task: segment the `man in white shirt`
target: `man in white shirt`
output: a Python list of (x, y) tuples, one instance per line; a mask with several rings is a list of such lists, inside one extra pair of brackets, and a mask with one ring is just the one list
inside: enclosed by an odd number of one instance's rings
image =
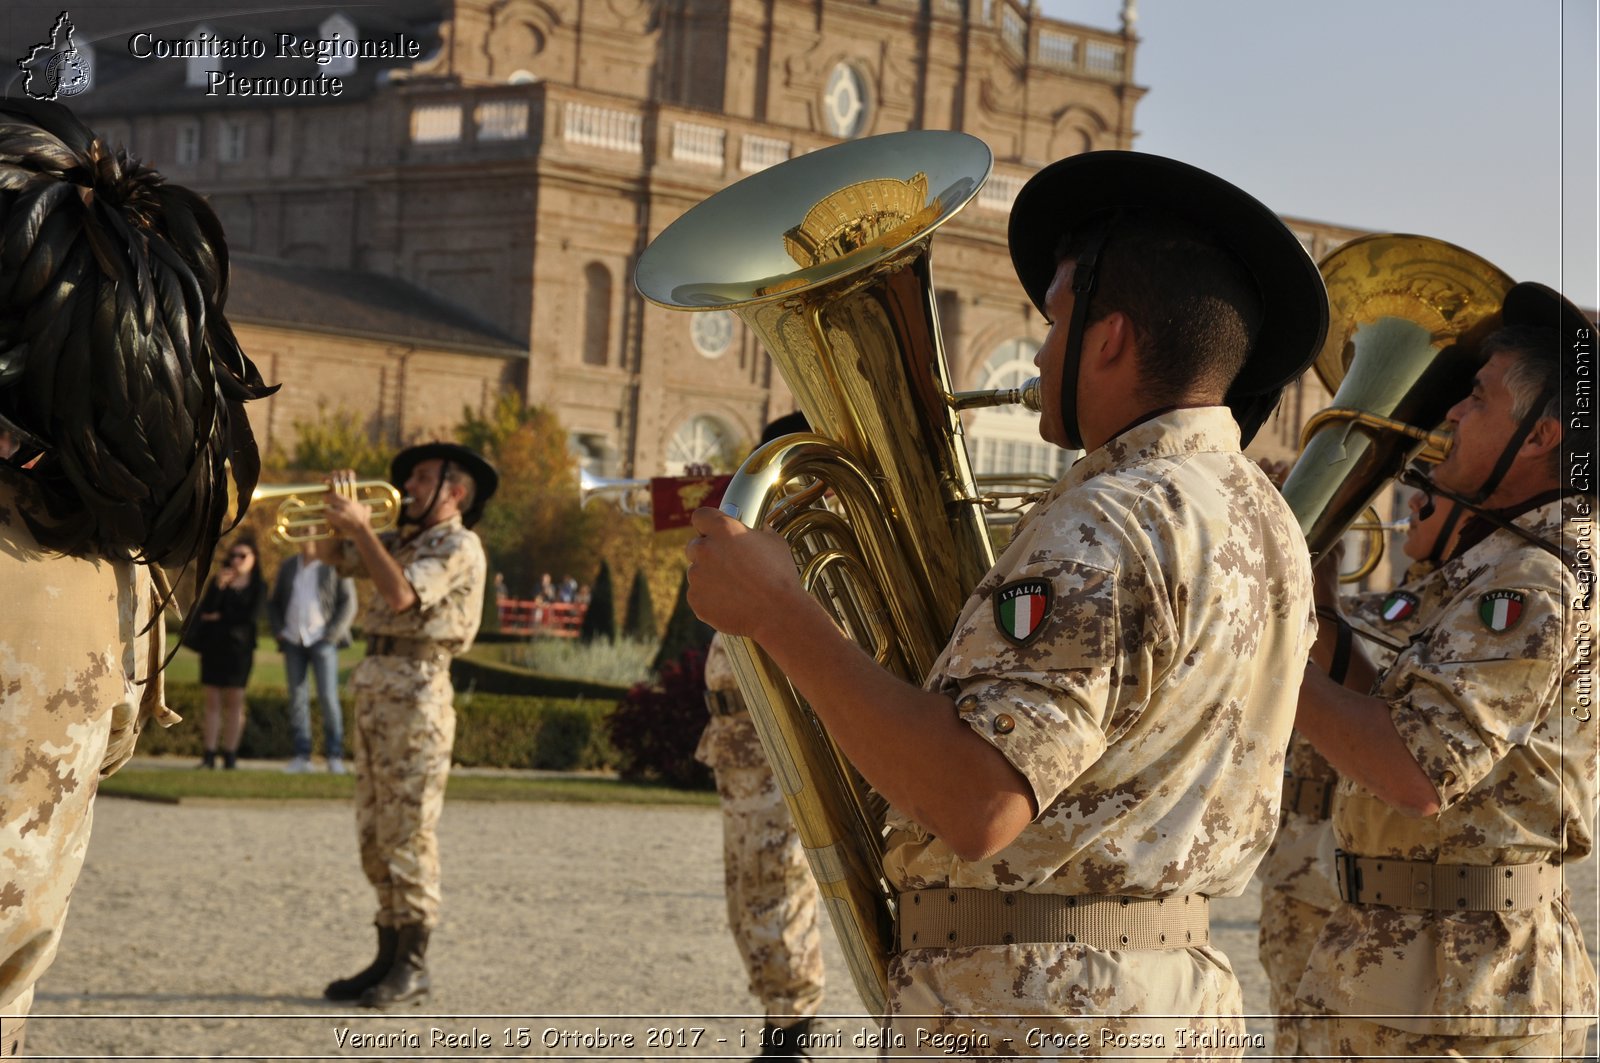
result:
[(310, 691), (307, 670), (314, 676), (323, 715), (324, 744), (330, 773), (343, 774), (343, 723), (338, 691), (338, 650), (350, 644), (350, 628), (358, 606), (352, 578), (338, 576), (338, 572), (318, 559), (316, 542), (305, 542), (299, 554), (287, 559), (278, 571), (269, 605), (270, 620), (285, 661), (294, 756), (284, 770), (296, 774), (310, 770), (311, 742), (309, 716)]

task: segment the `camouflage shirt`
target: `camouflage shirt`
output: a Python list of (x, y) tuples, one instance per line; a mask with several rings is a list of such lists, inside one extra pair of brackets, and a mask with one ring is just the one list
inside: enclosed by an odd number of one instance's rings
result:
[(487, 562), (478, 535), (465, 527), (457, 516), (427, 528), (411, 531), (386, 544), (419, 600), (404, 612), (395, 612), (381, 595), (371, 594), (362, 615), (362, 630), (369, 636), (382, 635), (432, 641), (456, 656), (471, 647), (481, 621)]
[(51, 963), (87, 846), (98, 779), (116, 770), (131, 756), (139, 732), (151, 720), (168, 727), (179, 718), (165, 708), (159, 672), (164, 636), (147, 570), (141, 565), (42, 552), (22, 519), (20, 499), (26, 495), (17, 473), (0, 467), (0, 587), (5, 587), (5, 608), (0, 610), (0, 849), (7, 872), (0, 888), (0, 1008), (23, 995)]
[[(1338, 897), (1332, 862), (1331, 820), (1288, 811), (1258, 873), (1263, 889), (1276, 889), (1301, 902), (1327, 911), (1337, 903)], [(1357, 593), (1341, 597), (1341, 610), (1372, 663), (1379, 671), (1386, 669), (1422, 622), (1419, 586), (1433, 570), (1432, 564), (1420, 563), (1407, 569), (1405, 582), (1394, 590)], [(1335, 782), (1338, 774), (1316, 749), (1297, 733), (1292, 736), (1286, 760), (1286, 773), (1296, 779)]]
[[(1040, 814), (1009, 847), (984, 861), (965, 862), (907, 818), (892, 820), (901, 833), (887, 860), (891, 880), (902, 890), (942, 885), (1065, 894), (1226, 895), (1241, 892), (1276, 830), (1283, 762), (1301, 672), (1314, 631), (1308, 553), (1288, 506), (1258, 467), (1240, 454), (1237, 427), (1224, 408), (1174, 410), (1136, 426), (1080, 460), (1020, 524), (1008, 550), (971, 596), (925, 687), (951, 695), (969, 725), (1005, 755), (1032, 786)], [(1027, 633), (1016, 629), (1018, 591), (1039, 618)]]
[[(1340, 781), (1333, 820), (1339, 847), (1352, 853), (1450, 864), (1489, 865), (1578, 861), (1592, 850), (1596, 786), (1596, 738), (1585, 688), (1592, 663), (1583, 651), (1595, 618), (1591, 602), (1585, 610), (1578, 579), (1559, 559), (1506, 531), (1497, 531), (1441, 567), (1420, 589), (1420, 609), (1429, 621), (1379, 680), (1376, 693), (1388, 701), (1396, 730), (1438, 792), (1442, 809), (1434, 816), (1409, 819), (1349, 780)], [(1382, 1024), (1418, 1033), (1487, 1036), (1536, 1035), (1560, 1030), (1559, 1013), (1594, 1014), (1596, 981), (1580, 933), (1562, 896), (1534, 908), (1510, 912), (1457, 912), (1339, 903), (1331, 916), (1300, 985), (1300, 998), (1314, 1006), (1341, 1013), (1387, 1015)], [(1583, 527), (1582, 500), (1575, 498), (1535, 508), (1514, 522), (1553, 543)]]

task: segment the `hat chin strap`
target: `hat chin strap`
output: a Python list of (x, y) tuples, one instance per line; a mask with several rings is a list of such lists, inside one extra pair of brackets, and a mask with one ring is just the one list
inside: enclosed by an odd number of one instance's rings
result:
[(1520, 448), (1526, 441), (1537, 423), (1543, 416), (1543, 412), (1551, 397), (1551, 391), (1547, 389), (1539, 394), (1500, 455), (1494, 468), (1481, 486), (1470, 496), (1473, 502), (1483, 504), (1499, 486), (1508, 472)]
[(437, 505), (442, 491), (447, 481), (447, 474), (451, 467), (450, 461), (442, 461), (438, 480), (427, 506), (419, 517), (413, 518), (408, 515), (403, 506), (396, 525), (414, 524), (423, 525)]
[(1112, 220), (1108, 218), (1101, 221), (1090, 234), (1074, 265), (1072, 284), (1074, 303), (1061, 368), (1060, 414), (1068, 448), (1085, 449), (1077, 412), (1078, 379), (1082, 347), (1092, 295), (1096, 287), (1099, 259), (1109, 235)]

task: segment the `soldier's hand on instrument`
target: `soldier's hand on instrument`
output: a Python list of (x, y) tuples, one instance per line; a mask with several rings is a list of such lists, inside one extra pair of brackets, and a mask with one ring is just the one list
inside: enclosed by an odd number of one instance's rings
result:
[(336, 533), (347, 535), (364, 528), (371, 530), (371, 510), (355, 500), (356, 472), (350, 469), (339, 469), (329, 474), (325, 481), (330, 487), (326, 501), (325, 519)]
[(691, 524), (699, 534), (686, 546), (689, 569), (689, 603), (699, 617), (722, 632), (761, 639), (762, 628), (791, 609), (811, 603), (801, 586), (788, 543), (776, 533), (764, 530), (752, 531), (714, 508), (702, 507), (693, 513)]

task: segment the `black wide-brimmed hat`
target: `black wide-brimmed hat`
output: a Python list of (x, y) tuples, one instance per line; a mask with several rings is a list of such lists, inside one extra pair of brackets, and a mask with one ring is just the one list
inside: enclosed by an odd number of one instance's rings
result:
[(1557, 331), (1565, 345), (1587, 330), (1593, 330), (1595, 326), (1580, 309), (1555, 290), (1538, 282), (1522, 282), (1515, 285), (1507, 292), (1502, 305), (1502, 323), (1507, 326), (1543, 327)]
[[(1502, 303), (1502, 323), (1507, 326), (1536, 327), (1550, 329), (1558, 335), (1557, 352), (1573, 350), (1576, 345), (1585, 345), (1593, 352), (1595, 323), (1580, 309), (1554, 289), (1536, 282), (1520, 282), (1508, 291)], [(1582, 378), (1570, 371), (1558, 374), (1564, 418), (1561, 465), (1569, 490), (1592, 497), (1596, 494), (1597, 480), (1593, 475), (1575, 476), (1571, 470), (1588, 469), (1588, 454), (1592, 448), (1593, 419), (1573, 415), (1580, 408), (1576, 391)], [(1513, 442), (1519, 443), (1527, 435), (1524, 429)], [(1536, 409), (1530, 412), (1530, 417), (1538, 415)]]
[(475, 492), (471, 507), (462, 513), (463, 523), (471, 528), (481, 516), (485, 505), (495, 492), (498, 485), (498, 474), (488, 461), (471, 449), (456, 443), (435, 441), (409, 447), (396, 454), (391, 463), (390, 482), (398, 487), (402, 487), (416, 466), (425, 461), (438, 459), (462, 469), (475, 481)]
[[(1155, 208), (1176, 216), (1209, 235), (1238, 258), (1258, 289), (1262, 311), (1261, 325), (1254, 345), (1228, 396), (1236, 414), (1253, 399), (1265, 397), (1274, 403), (1281, 388), (1299, 376), (1321, 351), (1328, 323), (1327, 300), (1321, 274), (1299, 241), (1269, 208), (1236, 186), (1205, 170), (1168, 158), (1139, 152), (1112, 150), (1072, 155), (1040, 170), (1018, 193), (1010, 216), (1009, 243), (1015, 270), (1030, 299), (1043, 313), (1045, 296), (1058, 268), (1057, 249), (1064, 235), (1120, 208)], [(1115, 246), (1115, 229), (1108, 234), (1107, 246)]]

